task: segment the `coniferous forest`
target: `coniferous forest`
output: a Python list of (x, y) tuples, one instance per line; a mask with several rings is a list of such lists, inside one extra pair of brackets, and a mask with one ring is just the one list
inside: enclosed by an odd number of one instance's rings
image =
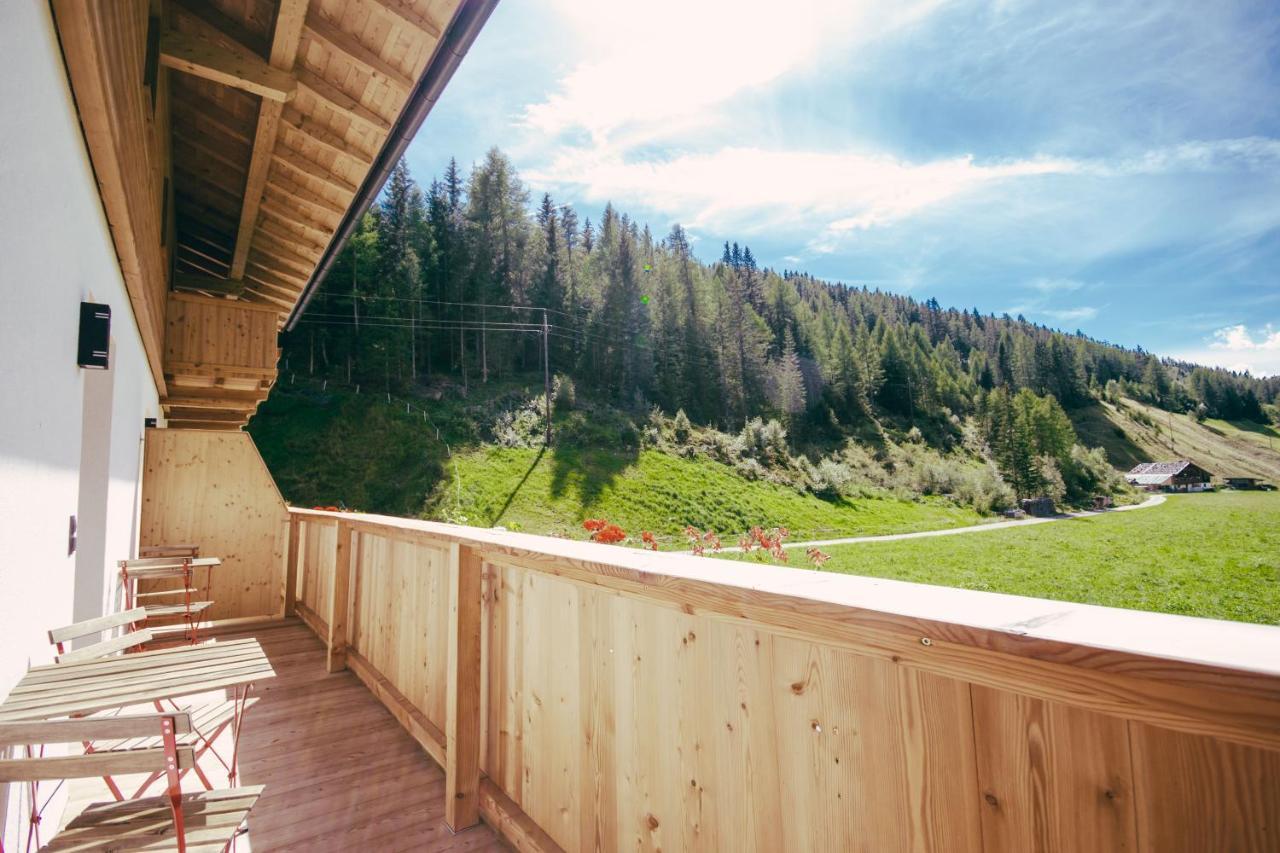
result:
[(446, 379), (463, 392), (485, 382), (544, 373), (570, 380), (581, 392), (639, 416), (657, 409), (695, 424), (735, 433), (757, 418), (782, 424), (793, 448), (829, 448), (888, 429), (917, 431), (922, 440), (944, 452), (980, 436), (985, 454), (1017, 494), (1036, 494), (1072, 470), (1097, 463), (1078, 445), (1066, 412), (1099, 399), (1126, 397), (1198, 417), (1267, 421), (1280, 394), (1280, 376), (1266, 379), (1174, 361), (1010, 317), (816, 279), (802, 272), (760, 267), (748, 246), (728, 241), (711, 264), (694, 257), (690, 238), (678, 224), (661, 235), (608, 204), (594, 217), (545, 195), (533, 198), (504, 154), (495, 148), (465, 176), (453, 161), (443, 175), (420, 185), (401, 162), (284, 345), (293, 369), (397, 394), (425, 381)]

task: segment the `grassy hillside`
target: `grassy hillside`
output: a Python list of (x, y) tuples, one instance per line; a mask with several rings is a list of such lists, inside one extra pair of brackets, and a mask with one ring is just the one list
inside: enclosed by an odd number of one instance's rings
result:
[[(830, 547), (824, 570), (1086, 603), (1280, 625), (1280, 493), (1222, 492), (1171, 496), (1163, 506), (1041, 524), (951, 536)], [(807, 563), (793, 552), (792, 561), (799, 566)]]
[(302, 506), (333, 505), (411, 517), (420, 516), (585, 539), (583, 519), (603, 516), (636, 536), (645, 529), (659, 534), (663, 547), (685, 547), (681, 532), (687, 524), (716, 531), (729, 543), (752, 525), (789, 527), (793, 538), (908, 532), (978, 523), (982, 515), (945, 499), (902, 500), (890, 495), (827, 499), (761, 478), (750, 479), (728, 466), (696, 454), (682, 456), (640, 447), (636, 427), (618, 412), (596, 410), (561, 413), (558, 440), (551, 450), (494, 446), (488, 431), (505, 405), (529, 397), (523, 385), (495, 385), (465, 398), (451, 391), (429, 400), (354, 394), (347, 390), (283, 385), (275, 390), (248, 427), (287, 500)]
[(1217, 479), (1229, 476), (1254, 476), (1280, 484), (1280, 432), (1272, 427), (1245, 421), (1230, 422), (1212, 419), (1199, 423), (1191, 416), (1166, 412), (1125, 398), (1119, 406), (1101, 402), (1070, 412), (1082, 444), (1102, 446), (1107, 452), (1108, 458), (1118, 469), (1127, 470), (1140, 462), (1187, 457), (1212, 472)]
[(753, 525), (789, 527), (793, 539), (919, 531), (978, 523), (982, 517), (972, 510), (941, 500), (904, 501), (885, 497), (826, 500), (766, 481), (744, 479), (727, 466), (705, 458), (683, 458), (652, 450), (634, 451), (554, 447), (549, 453), (532, 449), (491, 447), (456, 456), (456, 476), (428, 507), (428, 514), (472, 524), (583, 538), (582, 519), (603, 516), (635, 536), (645, 529), (658, 534), (662, 547), (688, 547), (681, 532), (686, 525), (717, 531), (730, 543)]

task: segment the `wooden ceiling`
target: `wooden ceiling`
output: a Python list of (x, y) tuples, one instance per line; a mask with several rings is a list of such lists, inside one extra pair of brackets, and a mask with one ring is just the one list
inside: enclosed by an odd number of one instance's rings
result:
[[(121, 267), (170, 425), (238, 428), (248, 420), (275, 380), (275, 350), (262, 348), (263, 308), (274, 312), (277, 329), (294, 309), (351, 208), (368, 194), (365, 184), (432, 65), (459, 10), (473, 0), (114, 0), (110, 3), (53, 0), (56, 23)], [(200, 311), (200, 299), (219, 301)]]
[(168, 0), (166, 27), (160, 41), (160, 62), (169, 72), (176, 251), (173, 285), (177, 289), (238, 297), (291, 310), (393, 127), (458, 5), (457, 0), (217, 0)]

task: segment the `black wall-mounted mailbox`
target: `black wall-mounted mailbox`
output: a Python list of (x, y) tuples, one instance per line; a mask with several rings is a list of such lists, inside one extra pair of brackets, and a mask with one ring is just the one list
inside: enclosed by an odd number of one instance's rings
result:
[(78, 364), (82, 367), (100, 369), (109, 369), (110, 326), (111, 312), (110, 305), (82, 302), (80, 308), (80, 319), (78, 345)]

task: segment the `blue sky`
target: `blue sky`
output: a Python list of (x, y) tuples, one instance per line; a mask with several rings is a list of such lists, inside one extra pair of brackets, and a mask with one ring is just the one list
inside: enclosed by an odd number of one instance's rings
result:
[(1280, 8), (1273, 2), (1025, 2), (794, 0), (785, 4), (760, 0), (503, 0), (409, 151), (410, 167), (424, 184), (455, 155), (465, 168), (496, 144), (511, 156), (535, 197), (545, 190), (594, 219), (607, 200), (664, 235), (674, 221), (687, 226), (700, 258), (715, 259), (724, 240), (748, 243), (761, 263), (991, 312), (1023, 313), (1030, 320), (1165, 354), (1266, 374), (1280, 373)]

